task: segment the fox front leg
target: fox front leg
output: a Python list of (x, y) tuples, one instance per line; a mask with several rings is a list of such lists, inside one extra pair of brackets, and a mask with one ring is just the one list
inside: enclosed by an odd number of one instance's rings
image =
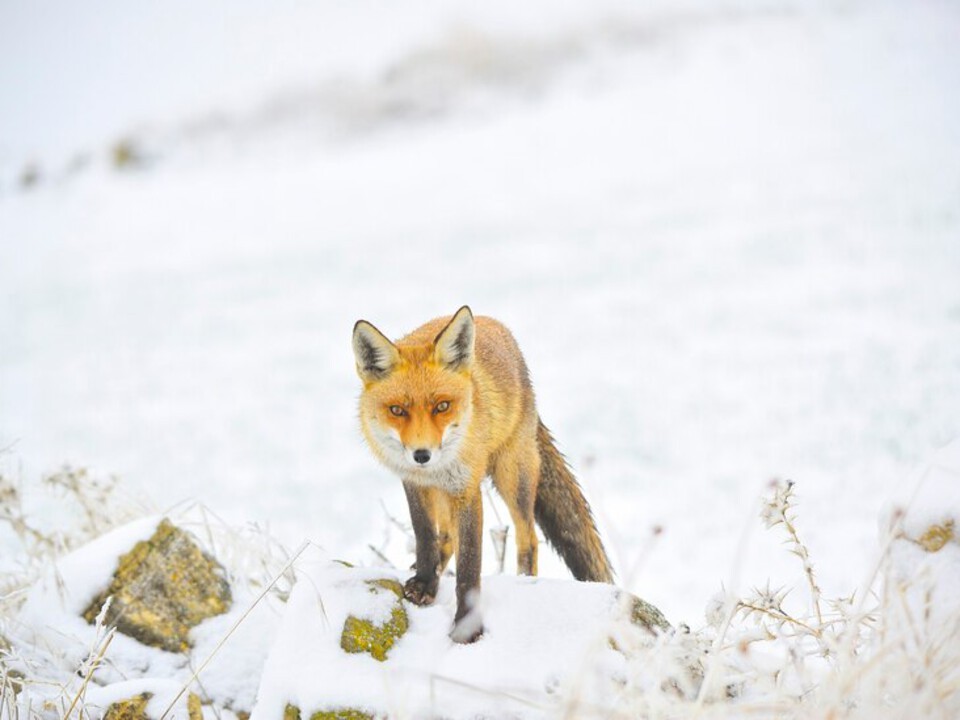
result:
[(435, 508), (426, 490), (408, 481), (404, 481), (404, 489), (407, 497), (416, 546), (415, 574), (404, 584), (404, 595), (406, 599), (418, 605), (430, 605), (434, 600), (437, 593), (440, 565), (440, 552), (434, 515)]
[(458, 540), (456, 564), (456, 585), (457, 607), (454, 623), (450, 636), (456, 643), (472, 643), (479, 639), (483, 633), (483, 627), (479, 604), (481, 564), (482, 556), (482, 499), (480, 493), (476, 491), (460, 500), (458, 511), (455, 515), (458, 525)]

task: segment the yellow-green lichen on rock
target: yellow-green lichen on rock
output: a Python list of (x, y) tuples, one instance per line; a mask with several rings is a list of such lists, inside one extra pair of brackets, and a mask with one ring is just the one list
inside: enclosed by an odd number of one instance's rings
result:
[(202, 704), (199, 696), (191, 692), (188, 696), (187, 707), (189, 720), (203, 720)]
[[(619, 609), (615, 614), (625, 626), (637, 628), (652, 636), (660, 632), (667, 632), (672, 629), (669, 623), (659, 609), (629, 592), (616, 590), (613, 596), (614, 602)], [(615, 651), (623, 653), (624, 651), (616, 637), (619, 633), (615, 632), (614, 636), (608, 637), (608, 646)]]
[(152, 696), (152, 693), (144, 693), (137, 696), (113, 704), (108, 707), (103, 717), (103, 720), (143, 720), (147, 718), (146, 709), (148, 703)]
[(917, 542), (922, 548), (928, 552), (936, 552), (940, 550), (949, 542), (956, 539), (955, 530), (955, 523), (953, 519), (949, 519), (942, 524), (930, 526), (918, 539)]
[(189, 649), (188, 631), (203, 620), (228, 611), (231, 601), (231, 593), (222, 568), (215, 560), (205, 554), (189, 534), (163, 519), (150, 539), (139, 542), (127, 553), (120, 558), (111, 584), (93, 600), (82, 615), (88, 622), (93, 623), (108, 597), (113, 597), (105, 622), (116, 626), (118, 631), (132, 637), (141, 643), (173, 652), (183, 652)]
[(341, 636), (341, 648), (348, 653), (357, 653), (366, 652), (379, 661), (386, 661), (387, 654), (394, 644), (408, 629), (408, 616), (402, 604), (403, 590), (398, 581), (391, 579), (379, 579), (366, 582), (370, 592), (378, 594), (388, 592), (396, 596), (396, 600), (390, 610), (390, 617), (385, 623), (377, 624), (371, 620), (351, 615), (346, 618)]
[(403, 588), (399, 581), (391, 578), (383, 578), (379, 579), (367, 581), (368, 585), (374, 588), (381, 588), (389, 591), (395, 595), (399, 600), (403, 600)]
[[(365, 712), (349, 708), (342, 708), (338, 709), (317, 711), (310, 715), (310, 720), (373, 720), (373, 715)], [(299, 708), (288, 704), (284, 711), (283, 720), (302, 720), (301, 712)]]
[(659, 609), (638, 597), (628, 594), (630, 606), (630, 619), (633, 624), (651, 632), (671, 630), (671, 626)]
[[(103, 720), (151, 720), (147, 713), (146, 709), (153, 695), (149, 691), (130, 698), (110, 705), (103, 716)], [(189, 720), (203, 720), (200, 697), (193, 693), (189, 693), (187, 705)]]
[(310, 716), (310, 720), (373, 720), (373, 715), (360, 711), (347, 708), (315, 712)]

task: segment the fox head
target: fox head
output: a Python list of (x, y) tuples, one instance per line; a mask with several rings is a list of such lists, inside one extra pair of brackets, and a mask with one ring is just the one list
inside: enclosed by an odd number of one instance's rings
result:
[(474, 359), (474, 319), (469, 307), (463, 306), (436, 336), (423, 344), (409, 343), (395, 344), (367, 321), (357, 321), (353, 333), (353, 346), (357, 371), (364, 385), (360, 400), (360, 418), (365, 437), (376, 455), (383, 463), (402, 476), (415, 479), (443, 469), (456, 460), (467, 428), (472, 408), (471, 372)]

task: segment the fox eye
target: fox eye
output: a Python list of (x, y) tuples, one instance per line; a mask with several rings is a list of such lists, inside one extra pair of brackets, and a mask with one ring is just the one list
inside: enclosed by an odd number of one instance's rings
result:
[(392, 405), (388, 407), (392, 415), (398, 417), (402, 417), (407, 415), (407, 411), (403, 407), (399, 405)]
[(441, 401), (435, 406), (434, 410), (434, 414), (446, 412), (450, 406), (450, 401)]

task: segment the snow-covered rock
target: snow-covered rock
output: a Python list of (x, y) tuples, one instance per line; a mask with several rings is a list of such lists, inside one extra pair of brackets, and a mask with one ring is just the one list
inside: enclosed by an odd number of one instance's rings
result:
[(83, 613), (83, 618), (92, 625), (109, 599), (104, 621), (122, 633), (135, 638), (144, 644), (174, 652), (184, 652), (190, 647), (189, 631), (203, 620), (226, 612), (232, 600), (230, 588), (221, 565), (202, 550), (188, 533), (163, 518), (150, 538), (138, 542), (118, 559), (112, 581), (91, 602)]
[[(166, 705), (162, 698), (155, 698), (154, 692), (144, 691), (132, 697), (109, 704), (103, 716), (103, 720), (149, 720), (162, 714)], [(191, 692), (187, 698), (185, 707), (179, 707), (176, 717), (182, 717), (185, 710), (187, 720), (203, 720), (202, 704), (199, 697)]]
[[(197, 703), (215, 706), (220, 717), (231, 717), (227, 711), (250, 712), (266, 653), (278, 623), (274, 596), (262, 598), (256, 603), (255, 590), (241, 582), (234, 585), (233, 604), (225, 609), (224, 594), (194, 593), (198, 576), (206, 569), (210, 588), (222, 590), (226, 581), (218, 564), (206, 555), (202, 543), (180, 527), (158, 517), (148, 517), (117, 528), (57, 560), (29, 592), (10, 629), (10, 665), (16, 669), (21, 665), (37, 681), (30, 686), (34, 704), (78, 697), (86, 715), (97, 717), (113, 708), (111, 717), (138, 717), (137, 712), (159, 718), (169, 707), (168, 720), (195, 718)], [(168, 629), (176, 625), (164, 612), (177, 609), (172, 597), (157, 598), (158, 594), (193, 594), (190, 627), (176, 628), (185, 634), (174, 644), (178, 652), (151, 646), (123, 632), (121, 617), (107, 612), (98, 618), (86, 611), (100, 607), (108, 594), (127, 598), (121, 604), (140, 621)], [(185, 567), (155, 561), (141, 562), (147, 554), (165, 554)], [(221, 613), (203, 620), (202, 605)], [(140, 640), (163, 636), (163, 632), (139, 634)], [(195, 682), (194, 671), (204, 666), (200, 685)], [(118, 581), (133, 579), (133, 587)], [(136, 601), (149, 598), (149, 602), (137, 606)]]
[(914, 626), (914, 639), (921, 643), (930, 638), (939, 643), (953, 638), (955, 642), (960, 642), (960, 519), (960, 437), (935, 454), (930, 461), (919, 469), (915, 482), (909, 486), (909, 494), (886, 513), (885, 524), (895, 532), (891, 543), (886, 593), (888, 602), (909, 616), (902, 619)]
[(472, 645), (457, 645), (448, 638), (455, 608), (454, 579), (442, 577), (437, 601), (431, 607), (417, 607), (403, 601), (407, 628), (393, 639), (385, 654), (371, 652), (347, 653), (343, 644), (344, 631), (357, 617), (380, 629), (395, 624), (398, 599), (388, 588), (403, 580), (394, 572), (385, 569), (353, 568), (324, 560), (300, 566), (299, 580), (289, 599), (279, 631), (265, 667), (252, 720), (280, 720), (285, 717), (312, 717), (317, 713), (354, 713), (356, 717), (554, 717), (565, 708), (583, 707), (579, 716), (612, 707), (636, 673), (629, 667), (632, 648), (656, 641), (651, 625), (667, 626), (658, 611), (612, 586), (563, 580), (506, 576), (484, 577), (481, 596), (484, 636)]
[(934, 454), (930, 460), (919, 468), (915, 482), (907, 487), (910, 494), (901, 499), (903, 512), (901, 520), (902, 534), (920, 545), (927, 551), (936, 552), (948, 542), (960, 543), (960, 443), (960, 437)]
[[(698, 674), (655, 667), (654, 655), (669, 626), (658, 609), (611, 585), (541, 578), (485, 576), (480, 603), (485, 632), (480, 641), (465, 647), (449, 639), (456, 604), (453, 577), (442, 578), (436, 603), (420, 608), (403, 599), (401, 575), (393, 569), (353, 567), (333, 560), (322, 550), (290, 561), (297, 575), (289, 596), (270, 592), (273, 583), (249, 582), (207, 544), (230, 550), (224, 543), (202, 542), (186, 531), (183, 523), (152, 517), (123, 526), (62, 557), (29, 592), (12, 625), (10, 667), (30, 672), (30, 703), (55, 707), (76, 702), (92, 718), (196, 720), (205, 709), (219, 718), (243, 717), (252, 710), (254, 720), (336, 717), (552, 717), (571, 712), (579, 718), (609, 714), (632, 689), (688, 686)], [(148, 644), (162, 632), (124, 634), (124, 613), (169, 628), (172, 597), (187, 591), (198, 604), (225, 611), (198, 622), (177, 642)], [(206, 574), (214, 591), (229, 580), (233, 601), (228, 610), (221, 595), (197, 592), (196, 573)], [(99, 610), (111, 596), (120, 614)], [(159, 563), (154, 555), (170, 556), (172, 563)]]

